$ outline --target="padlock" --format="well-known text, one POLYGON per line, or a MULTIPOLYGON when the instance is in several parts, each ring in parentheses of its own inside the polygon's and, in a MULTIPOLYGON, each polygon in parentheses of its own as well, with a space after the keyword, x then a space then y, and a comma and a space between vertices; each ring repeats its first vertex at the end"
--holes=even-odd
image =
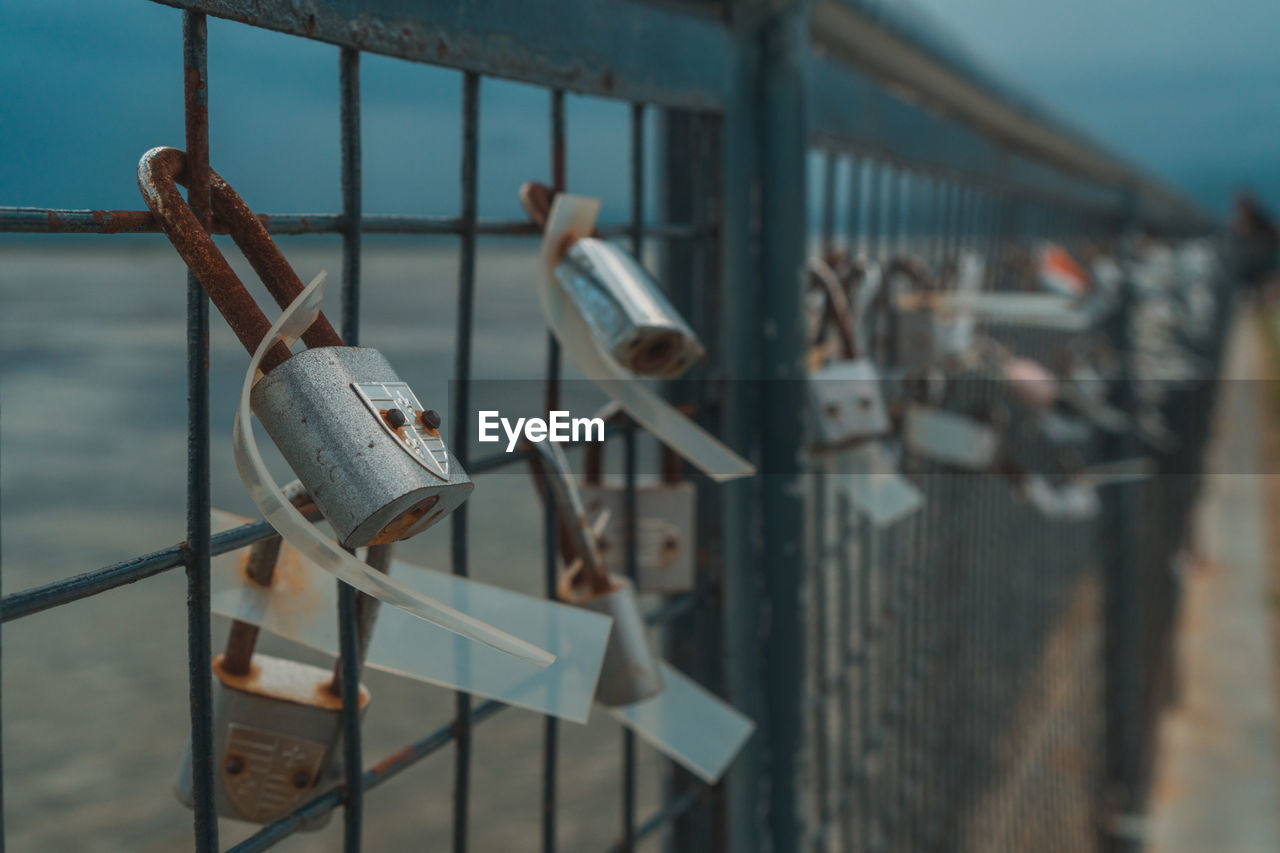
POLYGON ((816 325, 817 337, 811 341, 811 365, 807 382, 810 412, 815 444, 820 448, 831 449, 884 435, 891 429, 880 376, 875 364, 863 353, 861 317, 850 309, 848 299, 835 272, 821 259, 813 259, 809 266, 810 290, 824 294, 823 322, 816 325), (840 345, 836 360, 826 361, 826 327, 835 327, 840 345))
POLYGON ((953 263, 947 265, 943 272, 944 282, 954 280, 954 289, 948 288, 959 299, 959 307, 938 306, 933 319, 933 352, 938 359, 950 361, 962 360, 970 353, 975 344, 976 318, 972 309, 965 307, 965 302, 974 300, 981 290, 986 267, 981 256, 972 252, 965 252, 953 263))
MULTIPOLYGON (((236 621, 231 627, 224 652, 213 659, 212 717, 215 809, 219 816, 256 823, 270 823, 289 814, 305 801, 336 785, 341 780, 341 683, 337 663, 333 671, 255 652, 258 628, 250 623, 236 621)), ((278 536, 255 543, 246 554, 243 571, 251 582, 270 587, 282 544, 278 536)), ((378 604, 377 599, 359 596, 356 615, 359 663, 368 647, 378 604)), ((193 752, 188 740, 174 788, 177 799, 189 807, 193 804, 193 752)), ((386 572, 390 564, 390 546, 371 546, 366 560, 377 570, 386 572)), ((285 491, 297 507, 310 503, 310 497, 296 483, 285 491)), ((303 823, 304 829, 318 829, 327 823, 330 811, 303 823)), ((359 712, 362 718, 371 696, 363 684, 358 689, 359 712)))
MULTIPOLYGON (((579 239, 561 249, 555 276, 578 309, 600 346, 617 361, 639 375, 652 378, 675 378, 704 356, 705 350, 697 336, 668 300, 654 279, 636 259, 615 244, 593 236, 579 239)), ((540 228, 545 226, 554 192, 544 185, 529 182, 520 188, 520 198, 527 211, 540 228)))
MULTIPOLYGON (((262 361, 264 375, 250 395, 253 411, 332 527, 340 544, 348 548, 409 538, 445 517, 468 497, 474 486, 439 434, 440 415, 422 405, 381 354, 372 348, 345 347, 322 314, 302 338, 309 348, 295 356, 281 343, 275 344, 262 361)), ((145 153, 138 167, 138 181, 144 199, 168 237, 251 354, 271 326, 177 190, 177 183, 187 181, 185 153, 161 146, 145 153)), ((302 284, 251 210, 222 178, 210 172, 211 206, 279 304, 286 307, 302 290, 302 284)))
POLYGON ((609 572, 597 544, 600 531, 607 523, 592 525, 575 481, 559 444, 549 441, 531 444, 530 462, 539 496, 549 484, 563 533, 561 554, 566 566, 558 577, 557 596, 561 601, 609 616, 613 622, 595 694, 596 701, 610 707, 630 705, 657 695, 663 690, 663 680, 658 658, 653 651, 631 582, 609 572))
POLYGON ((920 259, 904 255, 891 258, 884 266, 881 296, 888 308, 888 348, 886 363, 904 372, 915 372, 932 364, 938 359, 937 342, 937 317, 931 296, 935 289, 933 278, 927 266, 920 259))
MULTIPOLYGON (((662 478, 658 483, 637 483, 635 487, 636 587, 640 593, 674 594, 694 590, 695 580, 696 487, 683 477, 683 460, 664 444, 661 448, 662 478)), ((602 475, 604 443, 593 442, 586 444, 584 481, 579 489, 588 517, 597 518, 607 512, 607 521, 596 537, 597 546, 604 560, 623 552, 625 545, 625 487, 621 482, 607 479, 602 475)))

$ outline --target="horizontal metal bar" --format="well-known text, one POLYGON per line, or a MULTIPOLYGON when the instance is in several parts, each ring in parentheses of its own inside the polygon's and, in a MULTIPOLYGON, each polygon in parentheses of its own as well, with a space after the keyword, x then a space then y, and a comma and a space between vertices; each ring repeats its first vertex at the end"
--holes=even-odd
POLYGON ((997 141, 974 129, 894 96, 876 81, 830 59, 815 58, 810 61, 808 80, 812 144, 833 149, 849 148, 905 168, 960 178, 1001 191, 1042 196, 1088 209, 1118 211, 1125 202, 1124 187, 1108 186, 1054 169, 1042 163, 1010 152, 997 141))
MULTIPOLYGON (((0 599, 0 622, 7 622, 120 587, 184 565, 188 556, 185 542, 126 560, 92 571, 8 595, 0 599)), ((265 520, 244 525, 212 536, 212 554, 217 555, 243 547, 265 538, 275 532, 265 520)))
POLYGON ((1047 114, 1007 86, 982 73, 936 39, 923 38, 921 28, 899 9, 868 0, 817 0, 810 21, 812 41, 840 61, 865 72, 890 87, 909 93, 911 99, 955 118, 1004 146, 1114 188, 1128 189, 1152 217, 1176 217, 1206 225, 1213 223, 1210 215, 1171 188, 1119 158, 1047 114))
MULTIPOLYGON (((0 207, 0 233, 159 233, 162 229, 148 210, 109 210, 0 207)), ((436 217, 381 214, 361 217, 361 231, 365 234, 432 235, 462 235, 464 222, 458 217, 436 217)), ((286 213, 282 214, 258 214, 258 218, 270 233, 288 235, 345 233, 343 215, 334 213, 286 213)), ((537 236, 540 232, 529 220, 478 220, 477 234, 485 236, 537 236)), ((692 239, 704 236, 701 230, 687 224, 671 223, 654 223, 643 226, 646 236, 670 239, 692 239)), ((599 232, 607 237, 628 236, 633 232, 629 222, 600 225, 599 232)), ((214 233, 227 234, 227 228, 223 223, 214 221, 214 233)))
POLYGON ((577 92, 689 109, 716 110, 726 104, 733 39, 720 21, 650 4, 596 0, 489 0, 483 3, 460 3, 455 0, 258 0, 156 0, 166 5, 202 11, 209 15, 370 52, 577 92))

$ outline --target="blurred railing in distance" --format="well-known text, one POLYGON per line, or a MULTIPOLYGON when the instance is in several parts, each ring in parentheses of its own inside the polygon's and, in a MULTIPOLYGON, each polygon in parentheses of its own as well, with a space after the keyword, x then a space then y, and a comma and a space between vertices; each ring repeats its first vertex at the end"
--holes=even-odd
MULTIPOLYGON (((980 67, 902 5, 859 0, 688 2, 501 0, 485 4, 258 0, 161 0, 182 10, 186 80, 205 78, 206 15, 335 45, 342 108, 343 210, 330 213, 260 212, 271 233, 343 235, 344 328, 352 341, 357 328, 362 234, 458 236, 459 302, 474 305, 476 235, 529 237, 530 224, 478 218, 480 103, 488 78, 516 79, 545 89, 550 142, 549 183, 564 189, 575 160, 565 138, 565 96, 585 94, 630 102, 629 219, 602 230, 659 253, 663 285, 709 347, 709 362, 675 390, 713 431, 758 462, 763 476, 723 488, 699 479, 699 588, 652 613, 675 664, 752 716, 761 727, 722 784, 710 788, 673 766, 664 767, 660 807, 637 815, 635 745, 625 733, 615 770, 622 817, 614 850, 660 839, 680 850, 1084 849, 1127 846, 1149 782, 1154 717, 1168 691, 1176 561, 1194 500, 1227 312, 1224 298, 1214 304, 1212 332, 1195 344, 1205 370, 1153 405, 1176 442, 1162 448, 1094 430, 1072 450, 1077 465, 1147 456, 1167 475, 1103 489, 1103 511, 1090 520, 1065 522, 1038 514, 1007 480, 905 456, 905 471, 924 494, 924 510, 885 528, 872 525, 850 502, 844 456, 812 454, 801 471, 793 463, 807 445, 800 271, 814 250, 882 260, 909 252, 937 272, 970 252, 986 259, 985 290, 1032 289, 1035 251, 1049 241, 1082 258, 1114 257, 1125 271, 1140 260, 1127 238, 1142 231, 1169 241, 1208 234, 1212 219, 1176 192, 1063 125, 980 67), (458 69, 463 105, 453 129, 464 141, 459 213, 454 217, 388 216, 362 209, 360 177, 360 56, 365 52, 458 69), (649 170, 658 175, 657 221, 644 218, 649 170), (701 383, 718 377, 782 381, 701 383), (646 129, 657 141, 655 158, 645 151, 646 129)), ((182 566, 190 577, 192 719, 197 766, 210 766, 208 558, 270 535, 262 522, 230 536, 208 537, 206 308, 196 285, 187 318, 191 387, 188 527, 170 548, 3 598, 5 622, 182 566)), ((362 798, 409 764, 445 748, 455 749, 452 849, 466 850, 468 821, 501 819, 492 802, 469 784, 470 744, 503 706, 458 696, 456 712, 412 743, 234 848, 266 850, 322 811, 344 809, 346 850, 360 848, 362 798)), ((1049 365, 1083 337, 1127 358, 1140 314, 1126 276, 1117 308, 1083 334, 988 324, 985 332, 1009 350, 1049 365)), ((158 232, 149 212, 0 208, 0 230, 33 234, 158 232)), ((557 798, 558 776, 585 771, 558 765, 558 741, 573 734, 548 717, 542 732, 541 847, 557 848, 557 818, 576 806, 557 798)), ((208 153, 203 88, 187 86, 187 147, 195 168, 208 153)), ((195 848, 217 850, 217 824, 208 788, 196 783, 195 848)), ((1013 443, 1028 471, 1055 471, 1058 451, 1026 432, 1013 443)), ((990 401, 991 383, 956 382, 945 406, 963 412, 990 401)), ((1135 370, 1117 371, 1112 405, 1136 412, 1135 370)), ((467 574, 467 518, 453 524, 454 571, 467 574)), ((465 354, 485 331, 460 310, 456 351, 465 354)), ((558 347, 548 343, 546 399, 555 401, 561 369, 558 347)), ((550 595, 557 562, 549 513, 543 546, 550 595)), ((519 458, 464 458, 464 466, 489 470, 519 458)), ((459 358, 458 383, 470 383, 469 358, 459 358)))

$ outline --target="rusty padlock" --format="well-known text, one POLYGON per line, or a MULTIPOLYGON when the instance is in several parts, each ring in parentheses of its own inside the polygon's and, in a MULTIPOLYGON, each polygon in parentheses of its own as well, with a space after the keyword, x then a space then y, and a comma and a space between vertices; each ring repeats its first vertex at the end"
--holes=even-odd
MULTIPOLYGON (((341 777, 341 682, 337 663, 332 671, 282 658, 254 652, 259 630, 254 624, 236 621, 231 626, 224 652, 212 660, 214 678, 212 712, 215 808, 219 816, 262 824, 281 819, 304 802, 338 783, 341 777)), ((244 557, 243 570, 250 582, 270 588, 283 541, 276 536, 255 543, 244 557)), ((360 664, 368 647, 378 606, 377 599, 362 595, 357 598, 356 622, 360 664)), ((192 747, 188 740, 174 788, 177 798, 190 808, 193 802, 192 747)), ((299 483, 286 487, 286 496, 307 515, 319 515, 299 483)), ((366 560, 382 573, 389 569, 391 545, 371 546, 366 560)), ((360 715, 365 713, 371 695, 363 684, 358 690, 360 715)), ((305 829, 318 829, 328 822, 329 812, 304 824, 305 829)))
MULTIPOLYGON (((377 349, 345 346, 322 314, 302 337, 308 348, 294 356, 281 342, 274 345, 261 363, 264 374, 251 393, 251 408, 332 527, 340 544, 348 548, 409 538, 445 517, 468 497, 474 486, 439 434, 440 415, 424 407, 377 349)), ((178 192, 177 184, 187 182, 185 153, 162 146, 148 151, 139 162, 138 181, 142 196, 170 240, 249 352, 254 352, 271 325, 178 192)), ((212 213, 227 229, 281 308, 302 293, 302 284, 253 212, 220 176, 210 172, 212 213)))
MULTIPOLYGON (((809 266, 810 292, 822 293, 821 321, 811 325, 816 333, 810 344, 810 371, 807 383, 810 413, 815 445, 825 449, 836 448, 888 434, 890 426, 880 375, 874 363, 865 353, 861 314, 851 308, 850 301, 836 272, 823 260, 812 259, 809 266), (839 342, 838 356, 828 361, 826 334, 827 328, 834 328, 839 342)), ((861 287, 868 287, 876 271, 864 267, 861 287)))
MULTIPOLYGON (((637 259, 615 244, 593 236, 579 239, 563 249, 555 269, 556 278, 574 303, 599 345, 618 362, 639 375, 652 378, 675 378, 704 356, 705 350, 697 336, 672 305, 653 278, 637 259)), ((555 193, 548 187, 531 181, 520 188, 520 200, 531 218, 542 229, 545 225, 555 193)))
POLYGON ((549 485, 560 523, 563 567, 557 583, 557 596, 561 601, 606 615, 613 621, 595 693, 595 701, 610 707, 627 706, 662 693, 664 683, 657 655, 653 651, 631 581, 610 572, 597 544, 602 524, 589 518, 575 479, 559 444, 549 441, 531 444, 530 463, 539 496, 549 485))
MULTIPOLYGON (((662 473, 660 481, 655 483, 637 483, 635 487, 636 585, 639 592, 667 594, 686 592, 695 588, 696 487, 684 477, 684 461, 664 444, 660 449, 662 473)), ((596 537, 597 547, 604 559, 623 552, 625 545, 625 487, 621 482, 606 478, 603 473, 604 443, 592 442, 585 446, 585 470, 580 492, 588 516, 595 519, 607 511, 607 521, 596 537)))

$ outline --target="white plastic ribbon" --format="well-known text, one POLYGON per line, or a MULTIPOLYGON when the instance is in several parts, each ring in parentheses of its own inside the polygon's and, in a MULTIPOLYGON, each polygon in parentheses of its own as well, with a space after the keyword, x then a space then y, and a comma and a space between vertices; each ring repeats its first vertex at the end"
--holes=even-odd
MULTIPOLYGON (((608 617, 587 610, 523 594, 393 559, 390 572, 408 587, 490 623, 503 625, 510 633, 554 652, 556 659, 549 667, 534 670, 520 659, 460 637, 397 608, 380 608, 367 650, 366 666, 412 680, 459 690, 578 723, 587 722, 612 623, 608 617)), ((215 613, 257 625, 268 632, 337 657, 339 643, 336 613, 337 589, 330 576, 285 543, 280 550, 271 587, 251 583, 245 574, 246 548, 213 557, 211 576, 211 607, 215 613)), ((251 520, 214 509, 211 516, 214 530, 227 530, 251 520)))
POLYGON ((715 784, 731 763, 754 730, 756 725, 746 716, 664 661, 661 665, 664 688, 658 695, 630 705, 607 709, 613 717, 660 752, 709 784, 715 784))
POLYGON ((371 568, 355 558, 314 526, 282 496, 280 487, 272 477, 259 453, 250 418, 250 393, 258 377, 259 366, 266 353, 278 340, 291 347, 319 315, 327 275, 322 271, 286 309, 264 337, 253 356, 244 379, 233 426, 233 451, 237 468, 248 493, 263 516, 287 542, 312 562, 358 590, 463 637, 512 655, 536 667, 546 667, 556 659, 551 653, 420 593, 371 568))
POLYGON ((598 199, 561 194, 556 196, 549 215, 539 259, 539 296, 546 322, 571 362, 587 377, 624 408, 633 419, 663 443, 719 483, 755 474, 755 467, 646 387, 640 378, 621 364, 599 344, 574 303, 555 276, 555 268, 563 253, 563 249, 577 239, 589 236, 594 229, 600 203, 598 199))

